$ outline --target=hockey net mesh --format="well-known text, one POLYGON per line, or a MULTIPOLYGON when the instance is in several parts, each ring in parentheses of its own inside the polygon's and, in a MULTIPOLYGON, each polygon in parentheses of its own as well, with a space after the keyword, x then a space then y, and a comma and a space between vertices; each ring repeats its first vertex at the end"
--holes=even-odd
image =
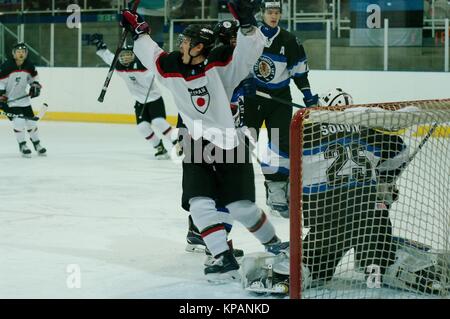
POLYGON ((291 216, 290 247, 291 267, 290 289, 292 298, 448 298, 450 257, 450 127, 450 99, 319 108, 301 110, 295 115, 291 125, 291 190, 290 194, 291 216))

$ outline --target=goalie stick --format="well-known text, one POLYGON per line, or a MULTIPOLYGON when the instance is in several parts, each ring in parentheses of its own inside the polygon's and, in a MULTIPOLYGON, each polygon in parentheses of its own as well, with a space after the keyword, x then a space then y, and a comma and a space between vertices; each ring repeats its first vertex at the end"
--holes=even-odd
POLYGON ((13 114, 15 113, 6 112, 2 110, 0 110, 0 115, 3 115, 9 118, 20 118, 33 121, 38 121, 43 118, 48 108, 48 104, 47 103, 43 103, 43 104, 37 115, 33 117, 30 117, 24 116, 20 114, 13 114))
MULTIPOLYGON (((120 40, 117 48, 112 62, 106 78, 103 86, 102 90, 98 99, 99 102, 103 102, 104 100, 105 95, 111 79, 114 72, 115 68, 119 55, 119 54, 128 34, 128 30, 125 29, 122 34, 122 38, 120 40)), ((133 4, 131 11, 135 13, 140 2, 140 0, 135 0, 133 4)))
POLYGON ((256 91, 256 95, 268 99, 270 99, 277 102, 285 105, 294 106, 298 108, 305 108, 307 107, 293 102, 282 99, 275 97, 271 96, 271 95, 260 91, 256 91))

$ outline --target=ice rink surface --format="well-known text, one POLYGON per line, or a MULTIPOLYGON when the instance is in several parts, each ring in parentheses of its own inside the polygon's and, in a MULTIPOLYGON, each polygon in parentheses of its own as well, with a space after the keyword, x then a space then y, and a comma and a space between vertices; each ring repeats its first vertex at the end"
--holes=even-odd
MULTIPOLYGON (((203 272, 204 255, 185 252, 187 225, 187 213, 180 208, 181 190, 181 164, 169 160, 159 161, 153 158, 153 149, 138 133, 134 125, 125 125, 52 122, 42 122, 39 127, 42 145, 48 149, 48 157, 38 157, 34 151, 31 159, 21 157, 9 122, 0 119, 0 298, 255 298, 242 289, 238 283, 215 286, 205 281, 203 272), (79 282, 73 280, 79 269, 81 288, 71 288, 79 282)), ((247 252, 263 251, 262 247, 246 229, 236 223, 231 235, 235 246, 247 252)), ((283 240, 288 240, 288 220, 269 216, 283 240)), ((256 165, 257 202, 265 210, 263 177, 256 165)))
MULTIPOLYGON (((39 127, 42 145, 48 149, 48 157, 38 157, 33 150, 33 158, 22 158, 9 121, 0 119, 0 298, 159 298, 206 299, 221 298, 232 299, 259 298, 243 290, 239 283, 215 285, 206 282, 203 273, 204 254, 185 252, 188 214, 180 208, 181 192, 181 163, 168 160, 158 161, 153 156, 154 149, 138 134, 135 125, 57 122, 42 122, 39 127)), ((262 251, 264 247, 242 226, 236 222, 231 235, 235 246, 249 253, 262 251)), ((367 298, 410 298, 414 295, 386 289, 376 289, 367 294, 367 289, 342 289, 340 298, 354 298, 363 295, 367 298)), ((262 175, 259 166, 255 165, 257 204, 267 212, 262 175)), ((289 220, 268 215, 282 240, 289 240, 289 220)), ((336 298, 335 292, 310 290, 305 297, 318 295, 327 298, 336 298)), ((262 131, 260 145, 267 143, 267 135, 262 131)))

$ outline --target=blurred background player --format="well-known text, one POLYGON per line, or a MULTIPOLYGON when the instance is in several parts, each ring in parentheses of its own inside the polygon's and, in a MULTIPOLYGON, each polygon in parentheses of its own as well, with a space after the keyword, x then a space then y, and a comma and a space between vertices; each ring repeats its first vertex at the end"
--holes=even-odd
MULTIPOLYGON (((282 0, 262 0, 261 5, 262 25, 260 29, 268 41, 262 55, 253 68, 257 90, 269 94, 274 97, 288 101, 292 100, 289 83, 292 78, 304 96, 304 103, 308 107, 317 105, 318 96, 311 93, 308 75, 309 70, 305 51, 303 47, 294 35, 279 26, 282 13, 282 0)), ((245 125, 252 129, 252 133, 258 135, 264 121, 267 128, 270 150, 278 155, 277 161, 279 165, 274 162, 263 163, 262 168, 266 181, 265 180, 267 203, 273 214, 288 217, 288 199, 287 192, 288 188, 289 172, 281 167, 289 164, 289 129, 292 116, 292 106, 277 103, 272 100, 257 96, 248 96, 245 101, 245 114, 244 119, 245 125), (276 133, 278 129, 278 139, 274 140, 272 136, 276 133)))
MULTIPOLYGON (((31 106, 31 99, 40 96, 41 87, 35 66, 28 58, 28 49, 25 43, 17 43, 12 50, 12 59, 9 59, 0 66, 0 108, 11 113, 31 118, 35 116, 31 106), (8 104, 8 100, 13 101, 8 104), (27 92, 28 86, 30 90, 27 92)), ((37 121, 16 117, 10 119, 13 124, 13 130, 21 153, 23 157, 31 157, 31 150, 28 148, 26 140, 26 130, 28 133, 32 143, 38 155, 45 156, 47 152, 45 148, 41 146, 38 132, 37 121)))
POLYGON ((182 206, 191 213, 193 221, 198 228, 207 247, 216 259, 212 265, 205 267, 204 272, 209 281, 223 281, 234 280, 240 277, 238 272, 239 266, 227 242, 227 235, 216 207, 216 201, 228 209, 232 217, 240 222, 265 246, 269 246, 280 241, 276 235, 274 228, 262 210, 256 206, 253 167, 244 143, 239 143, 232 115, 229 106, 233 90, 247 75, 263 49, 264 39, 260 31, 255 28, 256 23, 253 13, 255 1, 250 0, 231 0, 229 5, 233 14, 240 22, 237 45, 235 51, 230 47, 213 48, 214 42, 214 31, 207 25, 190 25, 183 31, 184 37, 180 50, 165 54, 148 35, 149 25, 138 15, 126 10, 122 12, 122 24, 132 33, 135 40, 134 51, 146 67, 154 69, 162 83, 173 92, 177 108, 187 129, 183 138, 185 157, 183 163, 183 185, 182 206), (244 162, 237 162, 238 154, 245 154, 244 162), (210 152, 214 148, 214 157, 210 152))
MULTIPOLYGON (((355 270, 366 274, 371 274, 373 265, 379 266, 382 282, 385 286, 417 292, 442 294, 447 293, 450 288, 450 283, 440 281, 450 275, 449 260, 443 262, 444 266, 439 268, 439 255, 431 252, 430 247, 401 238, 393 236, 389 211, 393 204, 399 197, 396 181, 409 162, 409 148, 399 136, 356 125, 342 125, 322 123, 306 123, 303 132, 304 136, 303 175, 303 223, 310 230, 302 243, 302 289, 325 284, 331 280, 338 264, 342 258, 350 249, 354 249, 355 259, 355 270)), ((286 243, 278 246, 283 250, 279 256, 261 254, 245 257, 243 263, 245 285, 252 291, 283 292, 283 285, 288 285, 289 275, 289 254, 286 243), (271 276, 274 281, 267 286, 268 271, 264 270, 270 263, 273 267, 271 276)), ((352 104, 352 97, 341 89, 334 89, 322 97, 318 103, 322 106, 343 106, 352 104)))
MULTIPOLYGON (((160 159, 169 159, 169 154, 159 136, 155 133, 155 129, 163 136, 167 138, 172 144, 176 144, 176 136, 172 136, 172 128, 166 120, 166 113, 163 99, 159 90, 154 82, 155 75, 144 67, 140 61, 134 55, 132 46, 127 46, 120 51, 118 63, 116 65, 116 70, 119 75, 125 82, 131 94, 136 101, 134 106, 138 131, 155 147, 155 158, 160 159)), ((105 63, 110 65, 114 58, 114 54, 108 49, 106 44, 102 40, 102 35, 98 34, 93 34, 91 38, 91 43, 95 45, 97 49, 97 55, 102 58, 105 63)))

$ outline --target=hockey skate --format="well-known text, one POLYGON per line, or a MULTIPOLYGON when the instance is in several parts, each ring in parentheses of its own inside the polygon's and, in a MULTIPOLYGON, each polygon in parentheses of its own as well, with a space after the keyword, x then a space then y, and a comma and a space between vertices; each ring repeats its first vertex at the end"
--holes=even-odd
POLYGON ((29 158, 31 158, 31 151, 28 147, 25 141, 20 143, 19 144, 19 149, 22 155, 22 157, 29 158))
POLYGON ((212 265, 206 266, 204 270, 205 275, 209 282, 218 284, 222 283, 226 283, 232 281, 240 280, 239 265, 231 250, 228 250, 216 256, 216 257, 212 265))
POLYGON ((170 158, 169 154, 165 148, 161 139, 159 143, 156 147, 155 145, 155 150, 156 150, 154 155, 156 159, 161 160, 169 159, 170 158))
MULTIPOLYGON (((277 255, 267 252, 250 254, 244 257, 242 263, 242 283, 245 290, 257 294, 270 294, 284 296, 289 293, 289 283, 290 267, 289 252, 286 251, 277 255)), ((311 284, 311 277, 308 267, 302 266, 302 286, 306 288, 311 284)))
POLYGON ((192 218, 189 214, 188 221, 188 232, 186 238, 187 244, 185 248, 186 252, 195 252, 204 253, 205 251, 206 245, 201 236, 200 232, 197 227, 193 224, 192 218))
POLYGON ((35 150, 39 156, 46 156, 47 154, 47 152, 46 148, 45 148, 40 145, 40 141, 39 140, 37 141, 32 141, 33 145, 35 150))
MULTIPOLYGON (((232 240, 228 240, 227 242, 230 248, 233 252, 233 254, 237 261, 239 262, 244 255, 244 251, 240 249, 234 249, 233 246, 232 240)), ((207 266, 213 265, 215 259, 212 255, 208 248, 205 248, 206 260, 205 258, 204 265, 207 266)))
POLYGON ((286 182, 269 181, 265 181, 266 193, 266 203, 270 209, 270 213, 275 216, 280 217, 289 218, 289 206, 287 197, 287 193, 288 183, 286 182))

